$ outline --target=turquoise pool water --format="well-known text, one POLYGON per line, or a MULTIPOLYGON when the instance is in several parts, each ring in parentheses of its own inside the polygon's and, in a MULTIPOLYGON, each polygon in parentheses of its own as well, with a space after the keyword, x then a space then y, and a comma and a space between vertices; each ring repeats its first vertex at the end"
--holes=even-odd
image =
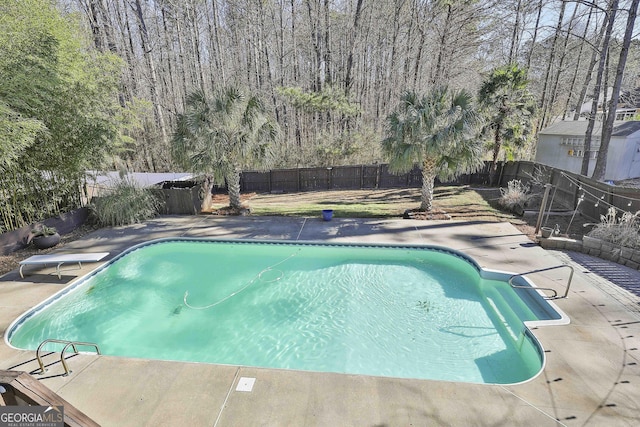
POLYGON ((158 241, 132 250, 15 322, 7 338, 12 346, 32 350, 48 338, 98 343, 103 354, 118 356, 397 377, 485 383, 516 383, 532 378, 543 368, 543 351, 522 322, 541 319, 519 296, 505 281, 483 279, 480 269, 470 260, 450 251, 411 247, 302 244, 286 242, 197 241, 158 241))

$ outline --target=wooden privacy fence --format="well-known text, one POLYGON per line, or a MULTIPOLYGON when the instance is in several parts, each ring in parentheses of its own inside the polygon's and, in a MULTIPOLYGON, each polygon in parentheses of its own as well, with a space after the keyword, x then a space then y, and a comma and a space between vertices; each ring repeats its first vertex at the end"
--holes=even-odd
POLYGON ((578 209, 581 214, 595 221, 599 221, 601 215, 605 214, 610 207, 616 208, 619 214, 623 212, 630 212, 634 213, 640 210, 640 189, 634 188, 622 187, 602 182, 577 174, 531 162, 519 161, 521 162, 508 162, 503 165, 500 181, 500 186, 505 187, 510 180, 517 179, 523 182, 532 182, 536 176, 538 182, 552 185, 549 196, 549 209, 578 209))
POLYGON ((421 172, 417 168, 408 173, 397 175, 389 173, 387 165, 361 165, 357 166, 343 166, 319 168, 305 168, 273 170, 265 172, 248 171, 242 173, 241 182, 242 192, 301 192, 319 190, 352 189, 369 189, 407 187, 417 187, 421 185, 421 172))
MULTIPOLYGON (((354 189, 416 188, 422 186, 422 175, 420 169, 416 167, 408 173, 400 174, 394 174, 389 171, 387 164, 373 165, 341 166, 318 168, 306 168, 271 170, 266 172, 250 171, 244 171, 241 176, 241 192, 269 192, 273 193, 288 192, 299 192, 323 190, 354 189)), ((465 175, 452 182, 452 184, 487 184, 489 175, 488 163, 481 171, 475 174, 465 175)))

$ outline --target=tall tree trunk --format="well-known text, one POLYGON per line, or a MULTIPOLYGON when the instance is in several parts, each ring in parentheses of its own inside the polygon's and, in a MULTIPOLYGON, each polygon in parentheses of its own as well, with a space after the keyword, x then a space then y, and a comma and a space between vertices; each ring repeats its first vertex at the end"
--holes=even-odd
POLYGON ((346 65, 345 80, 345 94, 349 96, 352 84, 352 77, 353 61, 355 42, 359 29, 359 22, 360 20, 363 2, 365 0, 358 0, 356 6, 354 17, 353 28, 349 33, 349 44, 347 61, 346 65))
POLYGON ((177 90, 176 77, 175 65, 174 65, 172 60, 173 48, 167 18, 167 11, 163 6, 161 9, 161 13, 164 38, 163 36, 164 47, 167 53, 167 65, 168 79, 170 83, 170 91, 172 95, 172 99, 174 111, 180 111, 185 100, 184 97, 184 92, 182 92, 182 96, 179 95, 180 91, 177 90), (180 104, 177 102, 180 101, 180 104))
POLYGON ((200 46, 200 42, 198 20, 196 5, 193 1, 185 2, 185 6, 187 10, 187 16, 191 22, 190 28, 191 52, 192 50, 195 64, 195 70, 197 78, 197 84, 202 90, 206 90, 203 66, 201 57, 200 46))
MULTIPOLYGON (((217 71, 216 75, 219 75, 221 82, 217 86, 212 79, 212 87, 214 88, 218 86, 222 87, 226 86, 226 77, 225 62, 223 56, 223 51, 221 44, 219 31, 220 25, 217 0, 211 0, 211 10, 213 25, 213 31, 211 31, 211 20, 209 20, 209 14, 207 13, 208 22, 210 27, 209 31, 211 43, 211 48, 216 66, 217 71)), ((213 80, 213 72, 212 74, 212 78, 213 80)))
POLYGON ((78 0, 84 11, 90 26, 93 37, 94 45, 98 51, 104 51, 104 45, 102 35, 100 29, 100 19, 98 13, 96 0, 78 0))
MULTIPOLYGON (((268 90, 271 96, 272 103, 277 122, 280 118, 280 109, 276 97, 274 77, 273 78, 272 61, 270 55, 269 45, 266 40, 270 39, 270 36, 264 36, 269 27, 266 23, 266 14, 262 2, 258 2, 258 16, 260 24, 258 31, 258 43, 260 55, 263 59, 264 63, 264 70, 261 74, 266 74, 267 76, 268 90)), ((274 32, 278 33, 274 28, 274 32)))
POLYGON ((446 2, 446 16, 444 24, 441 29, 442 32, 439 39, 438 51, 435 68, 432 72, 431 82, 433 86, 446 83, 442 81, 444 57, 447 44, 447 37, 449 33, 453 12, 451 2, 446 2))
POLYGON ((297 43, 296 22, 296 9, 295 5, 297 0, 291 0, 290 4, 291 10, 291 40, 293 64, 293 81, 298 81, 300 74, 298 60, 299 62, 298 53, 297 43))
POLYGON ((601 181, 605 178, 608 149, 613 130, 613 125, 617 108, 619 95, 632 37, 640 0, 632 0, 627 21, 625 33, 618 63, 616 73, 611 99, 609 105, 609 113, 603 127, 600 150, 599 150, 596 164, 594 169, 593 178, 601 181))
MULTIPOLYGON (((577 57, 578 57, 570 85, 569 90, 569 97, 568 95, 563 112, 562 120, 566 119, 571 103, 571 96, 574 92, 575 85, 577 80, 578 73, 581 69, 583 52, 586 41, 587 36, 593 14, 593 8, 589 8, 589 12, 588 16, 581 39, 582 39, 578 53, 577 57)), ((577 106, 576 111, 580 110, 581 103, 577 106)))
POLYGON ((129 96, 129 100, 133 99, 138 90, 138 85, 136 77, 134 64, 135 52, 127 5, 123 1, 123 5, 121 9, 120 2, 117 3, 118 7, 117 6, 118 20, 120 21, 122 30, 122 36, 125 45, 123 49, 125 53, 125 57, 127 60, 127 67, 129 72, 126 87, 129 96))
POLYGON ((537 9, 538 10, 537 15, 533 36, 532 37, 531 46, 527 56, 526 69, 529 70, 531 65, 531 60, 533 55, 533 51, 537 43, 538 32, 539 30, 543 5, 543 0, 540 0, 537 9))
POLYGON ((508 61, 509 64, 514 63, 517 57, 517 53, 519 42, 518 36, 519 34, 520 18, 521 12, 522 0, 518 0, 516 8, 516 17, 512 34, 511 44, 510 49, 508 61))
POLYGON ((104 32, 108 50, 113 53, 117 53, 117 45, 114 37, 113 30, 112 18, 106 5, 105 6, 104 0, 98 0, 98 5, 100 12, 102 16, 103 26, 103 30, 104 32))
POLYGON ((403 55, 400 60, 403 63, 401 85, 402 88, 407 88, 410 75, 410 71, 412 59, 412 53, 415 45, 414 36, 417 18, 418 12, 418 8, 414 1, 410 1, 410 8, 411 11, 409 19, 408 28, 405 27, 406 41, 404 45, 403 55))
POLYGON ((579 120, 581 113, 581 108, 585 100, 595 65, 598 63, 599 54, 599 48, 602 42, 602 40, 607 29, 606 21, 608 20, 606 14, 604 19, 594 45, 592 47, 592 52, 589 64, 587 68, 584 81, 576 105, 578 105, 574 114, 573 120, 579 120))
POLYGON ((540 129, 546 127, 549 119, 548 114, 551 102, 548 100, 551 74, 551 70, 555 61, 556 49, 558 39, 561 32, 567 0, 562 0, 561 7, 550 51, 544 79, 544 83, 542 93, 540 104, 540 108, 542 109, 542 115, 539 126, 540 129))
POLYGON ((278 4, 275 6, 275 10, 272 13, 272 18, 275 28, 277 52, 277 74, 275 80, 277 80, 280 87, 284 87, 285 63, 285 28, 286 30, 284 15, 284 7, 283 0, 278 0, 278 4), (276 22, 276 17, 277 19, 277 25, 276 22))
POLYGON ((178 55, 180 70, 179 75, 181 76, 182 86, 182 92, 185 94, 189 92, 189 87, 193 84, 193 80, 191 78, 191 73, 189 70, 185 61, 185 49, 183 39, 183 35, 184 31, 182 31, 181 21, 176 15, 176 22, 175 20, 176 29, 175 34, 178 44, 178 55), (189 76, 189 81, 187 81, 187 76, 189 76))
POLYGON ((414 68, 413 77, 413 81, 412 90, 416 91, 419 83, 420 68, 422 57, 423 48, 425 44, 426 34, 426 30, 419 25, 420 39, 418 45, 418 49, 416 54, 414 68))
POLYGON ((146 59, 149 71, 150 86, 149 87, 157 123, 159 128, 162 140, 162 147, 167 146, 168 140, 167 130, 158 92, 157 93, 158 81, 156 72, 155 63, 150 46, 149 37, 144 18, 141 5, 140 0, 135 0, 135 6, 134 11, 138 19, 138 22, 143 52, 146 59))
POLYGON ((332 72, 331 31, 331 22, 330 15, 329 0, 324 0, 323 21, 324 19, 324 51, 323 55, 324 69, 324 80, 327 84, 331 84, 333 80, 332 72))
POLYGON ((105 51, 105 40, 106 42, 106 48, 111 52, 116 52, 116 44, 113 35, 111 20, 111 17, 108 10, 102 0, 78 0, 86 15, 92 32, 95 48, 100 51, 105 51))
POLYGON ((600 60, 593 92, 593 98, 590 115, 588 119, 587 128, 585 134, 585 144, 584 155, 581 167, 581 174, 587 176, 588 174, 591 150, 592 135, 595 124, 602 85, 603 76, 612 32, 615 21, 615 17, 618 9, 618 0, 611 0, 607 14, 606 30, 603 39, 602 46, 600 50, 600 60))
POLYGON ((323 85, 323 79, 324 75, 322 71, 322 64, 323 60, 322 49, 322 36, 319 27, 319 23, 318 12, 314 10, 311 4, 312 0, 306 0, 307 9, 307 13, 309 20, 310 33, 312 46, 315 53, 314 61, 312 68, 313 90, 317 92, 321 92, 323 85))
POLYGON ((400 32, 401 20, 401 11, 406 0, 394 0, 394 9, 393 30, 391 42, 391 51, 389 63, 386 72, 386 79, 388 90, 388 94, 384 100, 388 100, 394 88, 395 78, 395 71, 397 60, 398 40, 400 32))
POLYGON ((578 8, 578 4, 576 3, 571 17, 568 24, 567 34, 565 36, 559 61, 554 79, 553 85, 553 89, 551 91, 551 96, 549 100, 549 112, 553 114, 553 106, 557 97, 559 83, 564 66, 564 61, 567 55, 567 49, 569 38, 571 34, 574 24, 578 8))

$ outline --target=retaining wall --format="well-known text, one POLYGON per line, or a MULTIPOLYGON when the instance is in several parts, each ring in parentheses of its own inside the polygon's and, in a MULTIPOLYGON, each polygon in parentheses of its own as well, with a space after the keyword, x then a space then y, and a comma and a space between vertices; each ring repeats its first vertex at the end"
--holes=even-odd
POLYGON ((636 270, 640 270, 640 250, 636 249, 619 246, 605 241, 587 236, 583 236, 583 240, 577 240, 566 238, 556 237, 544 238, 540 237, 539 242, 542 247, 546 249, 557 250, 565 250, 584 253, 593 256, 627 266, 636 270))

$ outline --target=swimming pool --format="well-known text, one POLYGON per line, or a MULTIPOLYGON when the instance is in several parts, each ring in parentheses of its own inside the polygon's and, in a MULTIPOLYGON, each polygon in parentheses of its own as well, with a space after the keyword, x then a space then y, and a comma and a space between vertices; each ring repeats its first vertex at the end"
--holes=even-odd
POLYGON ((9 344, 21 349, 34 349, 47 338, 98 343, 103 354, 130 357, 410 378, 505 384, 523 382, 536 376, 544 366, 543 350, 523 322, 565 322, 564 316, 534 290, 510 288, 507 274, 483 270, 471 259, 457 252, 439 247, 333 244, 304 242, 177 239, 163 239, 132 248, 87 277, 65 289, 15 321, 6 336, 9 344))

